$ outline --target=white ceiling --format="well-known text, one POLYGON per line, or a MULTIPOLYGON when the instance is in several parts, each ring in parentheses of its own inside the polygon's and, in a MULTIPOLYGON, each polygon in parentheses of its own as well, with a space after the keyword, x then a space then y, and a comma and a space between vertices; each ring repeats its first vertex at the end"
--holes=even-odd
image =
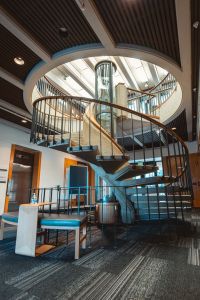
POLYGON ((84 59, 79 59, 59 66, 47 73, 46 76, 54 82, 56 86, 61 88, 63 90, 69 95, 93 98, 95 97, 95 65, 99 62, 105 60, 110 60, 114 62, 117 68, 117 69, 114 75, 114 85, 117 85, 119 83, 124 83, 127 87, 139 90, 145 90, 153 87, 159 83, 166 75, 167 71, 153 64, 138 59, 126 57, 102 56, 97 57, 92 57, 84 59))

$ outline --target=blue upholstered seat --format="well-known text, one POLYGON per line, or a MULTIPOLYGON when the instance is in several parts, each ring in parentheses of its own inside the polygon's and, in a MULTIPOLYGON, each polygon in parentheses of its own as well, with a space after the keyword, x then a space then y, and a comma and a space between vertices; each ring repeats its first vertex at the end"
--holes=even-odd
MULTIPOLYGON (((80 225, 85 222, 87 217, 85 216, 75 215, 55 214, 39 214, 39 225, 48 226, 55 226, 55 227, 59 226, 63 227, 65 226, 78 227, 82 226, 80 225)), ((2 216, 2 220, 9 222, 16 223, 17 225, 18 221, 18 212, 7 212, 9 213, 4 213, 2 216)))
POLYGON ((16 223, 17 225, 18 221, 18 214, 20 213, 16 212, 6 212, 8 213, 3 213, 2 218, 2 220, 4 220, 8 222, 16 223))
POLYGON ((43 214, 45 215, 41 216, 40 223, 41 226, 52 226, 59 227, 59 226, 63 227, 67 226, 72 227, 80 227, 82 223, 86 222, 87 217, 86 216, 74 215, 57 214, 53 214, 49 215, 47 214, 43 214))

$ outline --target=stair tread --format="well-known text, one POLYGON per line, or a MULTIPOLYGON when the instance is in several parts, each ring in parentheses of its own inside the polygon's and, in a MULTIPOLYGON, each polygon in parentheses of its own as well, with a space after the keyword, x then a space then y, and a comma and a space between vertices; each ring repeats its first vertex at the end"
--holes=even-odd
POLYGON ((114 173, 122 166, 128 161, 129 157, 129 156, 118 155, 112 156, 103 156, 97 155, 97 161, 100 166, 104 169, 106 173, 112 174, 114 173))
POLYGON ((124 187, 129 187, 140 186, 152 184, 159 184, 163 183, 163 184, 175 182, 176 181, 176 177, 160 176, 155 176, 153 177, 137 179, 127 180, 121 181, 117 181, 118 185, 124 187))
POLYGON ((157 171, 158 170, 158 166, 148 165, 143 166, 141 165, 130 164, 124 167, 123 167, 114 174, 114 179, 120 181, 132 178, 137 176, 146 174, 157 171))
POLYGON ((159 187, 141 187, 142 188, 138 187, 138 188, 131 187, 126 190, 127 195, 131 195, 135 193, 141 193, 146 194, 157 193, 157 190, 160 193, 168 193, 173 192, 171 193, 178 192, 182 192, 186 190, 187 190, 187 188, 180 186, 174 186, 174 187, 170 185, 171 186, 159 187))
POLYGON ((81 146, 83 147, 75 146, 69 147, 67 148, 67 152, 76 156, 87 161, 95 164, 97 163, 96 158, 96 157, 98 153, 98 146, 92 146, 89 145, 85 146, 81 146))

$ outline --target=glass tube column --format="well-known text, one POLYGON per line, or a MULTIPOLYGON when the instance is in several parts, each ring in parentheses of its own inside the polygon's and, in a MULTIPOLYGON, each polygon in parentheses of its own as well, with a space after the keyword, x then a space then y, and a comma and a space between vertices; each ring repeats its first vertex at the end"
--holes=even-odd
MULTIPOLYGON (((95 98, 98 100, 110 103, 114 103, 115 101, 115 89, 113 79, 113 74, 114 74, 116 70, 116 66, 113 62, 109 61, 100 61, 95 67, 95 98)), ((113 137, 114 137, 115 127, 115 120, 114 122, 115 117, 115 113, 113 109, 105 105, 101 105, 101 109, 99 105, 97 107, 97 114, 96 116, 98 121, 102 121, 101 122, 102 127, 106 129, 111 135, 113 137)))

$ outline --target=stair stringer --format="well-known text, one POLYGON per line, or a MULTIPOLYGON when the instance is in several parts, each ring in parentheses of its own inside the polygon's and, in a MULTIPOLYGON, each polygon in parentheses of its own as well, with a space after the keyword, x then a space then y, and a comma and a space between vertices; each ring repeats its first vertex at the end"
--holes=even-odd
POLYGON ((135 220, 135 212, 133 204, 130 200, 127 199, 125 188, 117 186, 115 181, 113 180, 112 179, 111 175, 106 173, 102 168, 93 164, 90 164, 91 167, 95 172, 97 174, 109 185, 107 186, 112 186, 113 188, 114 193, 120 205, 121 209, 121 214, 122 222, 128 224, 133 224, 135 220))

